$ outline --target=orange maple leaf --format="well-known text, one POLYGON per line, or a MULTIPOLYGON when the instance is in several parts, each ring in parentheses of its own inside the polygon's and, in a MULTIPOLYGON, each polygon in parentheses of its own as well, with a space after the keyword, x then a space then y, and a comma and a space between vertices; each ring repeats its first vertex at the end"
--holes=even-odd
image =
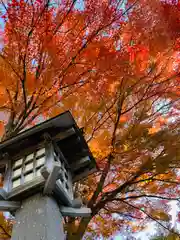
POLYGON ((4 132, 5 128, 4 130, 4 124, 1 120, 0 122, 0 136, 2 136, 4 132))
POLYGON ((167 123, 167 119, 163 118, 164 117, 159 117, 158 121, 160 125, 163 125, 167 123))
POLYGON ((155 127, 153 127, 148 130, 149 134, 153 134, 159 131, 159 128, 155 127))
POLYGON ((123 123, 127 121, 127 117, 125 116, 121 116, 120 118, 120 122, 123 123))
POLYGON ((103 192, 108 192, 113 190, 116 189, 117 185, 118 184, 113 183, 111 184, 109 184, 106 186, 105 187, 103 190, 103 192))

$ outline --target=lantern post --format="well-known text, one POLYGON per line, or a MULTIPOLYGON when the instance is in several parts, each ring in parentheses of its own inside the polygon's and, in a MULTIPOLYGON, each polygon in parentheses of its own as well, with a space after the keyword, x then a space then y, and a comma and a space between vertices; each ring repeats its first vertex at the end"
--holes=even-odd
POLYGON ((77 181, 96 171, 96 167, 95 162, 81 131, 78 127, 70 112, 67 111, 54 118, 51 119, 23 132, 5 141, 0 144, 0 167, 1 171, 4 175, 4 184, 0 191, 0 211, 8 211, 15 215, 15 224, 13 227, 12 240, 65 240, 65 235, 63 225, 63 216, 78 217, 90 216, 91 212, 89 208, 83 207, 80 199, 75 199, 73 192, 73 182, 77 181))

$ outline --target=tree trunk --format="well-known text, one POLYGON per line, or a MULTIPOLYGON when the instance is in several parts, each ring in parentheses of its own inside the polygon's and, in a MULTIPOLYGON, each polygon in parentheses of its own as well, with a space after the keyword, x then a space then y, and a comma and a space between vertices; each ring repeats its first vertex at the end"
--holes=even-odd
POLYGON ((81 240, 83 236, 86 231, 88 225, 92 217, 87 217, 89 218, 82 218, 82 220, 81 220, 78 228, 76 232, 73 232, 72 227, 71 229, 72 225, 70 223, 70 226, 68 228, 67 238, 65 239, 70 240, 81 240))

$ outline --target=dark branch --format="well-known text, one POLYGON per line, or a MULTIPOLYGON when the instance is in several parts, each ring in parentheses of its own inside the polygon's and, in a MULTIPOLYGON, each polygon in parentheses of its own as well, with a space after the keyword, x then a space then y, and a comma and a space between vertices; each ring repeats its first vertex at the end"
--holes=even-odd
POLYGON ((152 198, 156 198, 166 200, 174 200, 179 201, 180 199, 180 197, 176 198, 172 198, 163 196, 151 195, 142 194, 142 195, 131 196, 123 198, 114 198, 113 200, 117 201, 121 201, 129 199, 144 198, 142 197, 152 198))
POLYGON ((140 210, 138 211, 142 212, 148 217, 154 221, 162 227, 172 233, 177 234, 175 235, 180 236, 180 234, 177 233, 173 231, 167 227, 165 226, 151 215, 145 211, 140 208, 129 203, 125 201, 121 201, 124 203, 135 209, 140 210))

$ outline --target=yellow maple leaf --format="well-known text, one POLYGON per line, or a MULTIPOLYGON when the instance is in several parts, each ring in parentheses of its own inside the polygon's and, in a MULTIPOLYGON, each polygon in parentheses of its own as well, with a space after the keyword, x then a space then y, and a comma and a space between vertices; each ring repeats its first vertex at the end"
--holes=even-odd
POLYGON ((151 134, 153 134, 159 131, 159 128, 155 127, 151 127, 153 128, 148 129, 148 133, 151 134))

